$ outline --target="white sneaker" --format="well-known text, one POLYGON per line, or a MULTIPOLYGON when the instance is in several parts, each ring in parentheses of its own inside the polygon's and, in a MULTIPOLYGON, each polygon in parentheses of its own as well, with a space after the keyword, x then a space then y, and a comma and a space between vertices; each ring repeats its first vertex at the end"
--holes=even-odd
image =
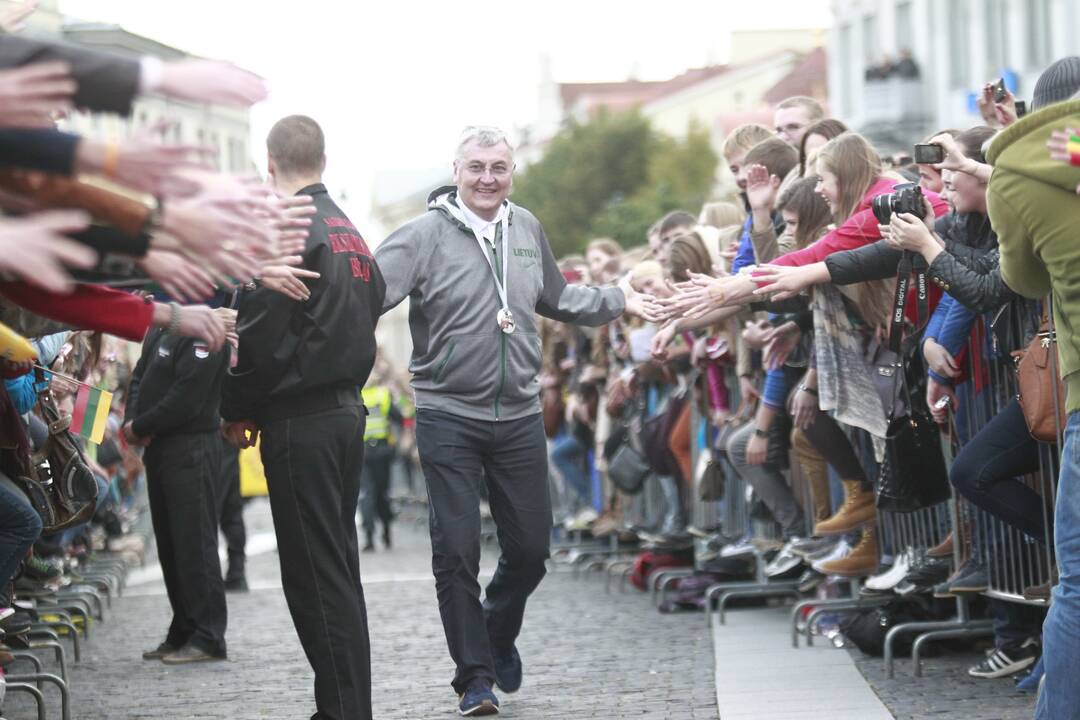
POLYGON ((824 564, 832 561, 841 559, 849 554, 854 547, 845 539, 835 545, 835 547, 830 554, 812 563, 812 567, 819 572, 827 575, 828 573, 821 568, 824 564))
POLYGON ((897 558, 891 568, 867 579, 864 585, 867 589, 877 591, 890 591, 910 572, 914 552, 909 548, 897 558))

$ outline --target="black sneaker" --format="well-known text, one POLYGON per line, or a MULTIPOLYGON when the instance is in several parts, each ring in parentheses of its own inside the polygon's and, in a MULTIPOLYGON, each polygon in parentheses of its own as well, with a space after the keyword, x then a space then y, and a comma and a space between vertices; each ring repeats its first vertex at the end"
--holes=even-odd
POLYGON ((490 684, 486 681, 480 680, 475 680, 469 684, 466 690, 459 698, 459 713, 463 716, 470 717, 494 715, 499 714, 499 701, 496 695, 492 692, 490 684))
POLYGON ((827 577, 812 568, 807 568, 799 578, 797 590, 801 593, 809 593, 816 589, 827 577))
POLYGON ((177 651, 179 648, 166 642, 162 642, 155 650, 145 651, 142 655, 143 660, 160 660, 166 656, 177 651))
POLYGON ((894 592, 899 595, 905 595, 924 592, 934 589, 934 587, 948 578, 951 564, 948 560, 935 560, 927 562, 912 569, 904 579, 894 588, 894 592))
POLYGON ((496 676, 496 686, 504 693, 511 694, 518 691, 522 683, 523 670, 520 656, 515 646, 512 646, 508 652, 493 651, 494 668, 496 676))
POLYGON ((999 678, 1014 674, 1026 669, 1034 664, 1040 655, 1040 648, 1038 643, 1034 638, 1030 638, 1018 647, 996 649, 982 661, 968 670, 968 674, 973 677, 988 678, 999 678))

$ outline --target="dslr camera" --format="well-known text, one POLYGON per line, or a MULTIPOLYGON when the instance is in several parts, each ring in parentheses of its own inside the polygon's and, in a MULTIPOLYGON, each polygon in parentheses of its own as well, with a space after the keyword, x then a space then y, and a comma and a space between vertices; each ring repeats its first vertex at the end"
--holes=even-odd
POLYGON ((925 212, 923 191, 919 185, 912 183, 895 185, 894 192, 887 194, 880 195, 872 199, 872 212, 880 224, 888 224, 892 214, 909 213, 921 218, 925 212))

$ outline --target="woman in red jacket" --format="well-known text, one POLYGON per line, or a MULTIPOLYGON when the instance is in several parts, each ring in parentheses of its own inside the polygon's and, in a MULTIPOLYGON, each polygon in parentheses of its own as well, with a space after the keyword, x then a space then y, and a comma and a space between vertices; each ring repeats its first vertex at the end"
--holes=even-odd
MULTIPOLYGON (((690 286, 684 286, 672 305, 675 311, 688 309, 687 315, 694 318, 719 307, 745 304, 764 294, 773 294, 774 299, 783 299, 815 284, 830 282, 830 277, 823 261, 831 253, 863 246, 881 239, 879 224, 871 209, 872 200, 879 195, 892 193, 896 186, 906 182, 902 178, 885 174, 878 154, 867 140, 857 133, 847 132, 831 140, 818 152, 816 166, 819 181, 817 190, 828 202, 835 221, 835 228, 807 247, 776 258, 769 266, 761 266, 749 273, 718 279, 696 276, 690 286)), ((949 207, 935 192, 923 191, 938 217, 945 214, 949 207)))

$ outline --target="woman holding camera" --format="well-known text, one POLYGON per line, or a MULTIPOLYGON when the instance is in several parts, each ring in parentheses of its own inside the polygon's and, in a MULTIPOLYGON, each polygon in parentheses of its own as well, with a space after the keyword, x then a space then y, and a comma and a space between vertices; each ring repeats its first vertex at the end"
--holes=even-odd
MULTIPOLYGON (((906 200, 914 194, 904 180, 883 170, 879 156, 870 143, 859 134, 850 132, 831 139, 817 154, 818 191, 830 206, 836 227, 821 238, 805 248, 781 256, 768 265, 760 266, 751 273, 718 279, 695 277, 691 287, 684 286, 670 305, 676 314, 686 310, 691 316, 702 315, 715 308, 744 304, 751 301, 755 295, 773 294, 774 299, 785 299, 815 284, 831 282, 824 260, 833 253, 860 247, 880 240, 882 235, 872 207, 874 199, 889 194, 894 203, 906 200), (896 195, 896 188, 902 184, 907 195, 896 195)), ((937 217, 946 213, 947 205, 935 192, 923 192, 937 217)))

